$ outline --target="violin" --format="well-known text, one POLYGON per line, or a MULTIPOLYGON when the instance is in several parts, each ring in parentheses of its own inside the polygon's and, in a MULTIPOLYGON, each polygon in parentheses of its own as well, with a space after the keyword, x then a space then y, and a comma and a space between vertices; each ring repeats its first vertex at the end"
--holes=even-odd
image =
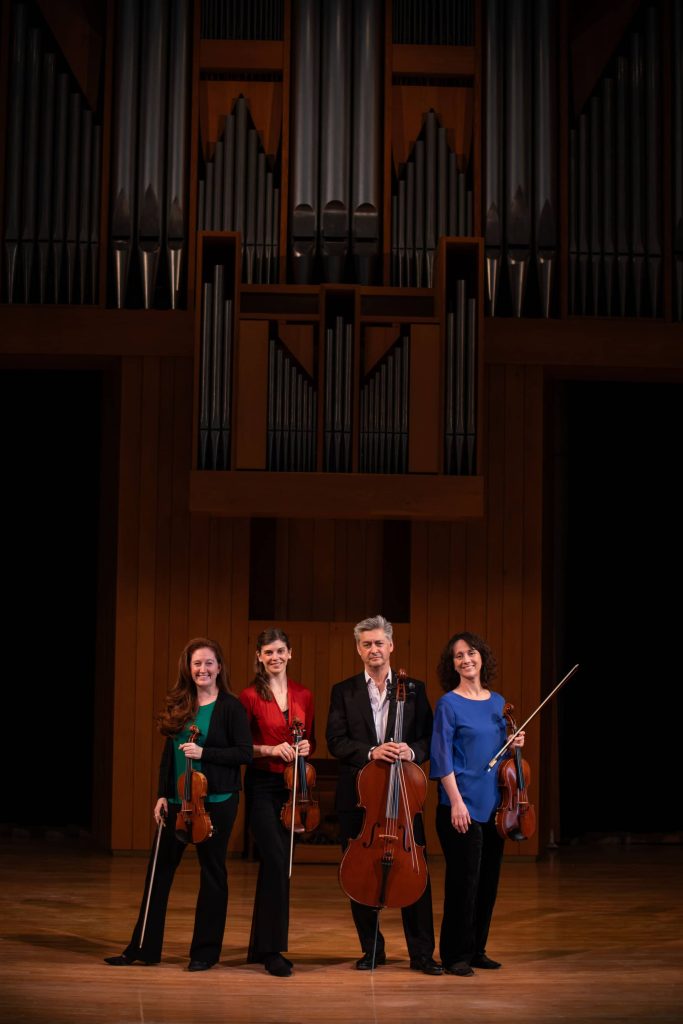
MULTIPOLYGON (((363 827, 358 837, 350 840, 339 867, 339 878, 342 889, 354 901, 376 909, 410 906, 418 900, 425 890, 428 878, 424 846, 416 843, 413 826, 414 817, 421 812, 427 792, 427 781, 421 768, 413 762, 400 760, 392 763, 372 759, 358 772, 357 785, 359 804, 365 811, 363 827)), ((401 742, 406 695, 412 684, 407 682, 405 670, 399 670, 395 689, 396 719, 393 742, 401 742)))
MULTIPOLYGON (((515 747, 512 755, 498 764, 498 783, 500 790, 501 801, 495 816, 495 823, 498 834, 502 837, 520 841, 530 838, 536 831, 536 816, 534 806, 528 802, 528 786, 530 779, 530 769, 527 761, 522 758, 520 747, 515 747)), ((503 713, 512 734, 518 731, 512 713, 515 707, 508 703, 504 706, 503 713)))
POLYGON ((294 762, 284 768, 284 783, 290 794, 281 809, 280 818, 284 827, 290 834, 289 876, 291 877, 293 857, 294 835, 313 831, 318 827, 320 820, 319 802, 313 796, 313 787, 316 781, 315 768, 298 753, 299 742, 304 738, 305 732, 302 721, 295 718, 291 727, 292 741, 296 751, 294 762))
POLYGON ((296 833, 304 833, 313 831, 318 827, 320 820, 319 804, 312 791, 316 781, 315 768, 298 753, 298 744, 305 735, 303 724, 299 719, 294 719, 291 726, 292 742, 297 751, 294 762, 284 768, 284 783, 289 792, 289 798, 282 807, 280 817, 283 825, 288 831, 292 830, 296 833))
MULTIPOLYGON (((186 770, 178 779, 178 788, 182 803, 181 809, 176 816, 175 834, 177 839, 185 844, 190 843, 198 844, 211 837, 214 831, 211 819, 203 803, 208 791, 208 783, 205 775, 193 767, 193 760, 186 756, 186 770)), ((195 742, 199 732, 197 725, 191 725, 188 742, 195 742)))

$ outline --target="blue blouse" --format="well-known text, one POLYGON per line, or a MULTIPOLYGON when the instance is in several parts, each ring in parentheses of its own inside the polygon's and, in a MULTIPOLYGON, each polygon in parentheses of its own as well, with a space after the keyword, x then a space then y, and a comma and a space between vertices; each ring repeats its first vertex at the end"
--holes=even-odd
MULTIPOLYGON (((431 745, 430 774, 431 779, 441 779, 454 771, 458 788, 473 821, 483 823, 489 820, 499 804, 499 793, 496 770, 487 771, 487 764, 505 742, 507 737, 506 722, 502 715, 505 700, 499 693, 491 691, 488 700, 472 700, 450 690, 436 704, 431 745)), ((439 781, 439 803, 450 806, 450 799, 439 781)))

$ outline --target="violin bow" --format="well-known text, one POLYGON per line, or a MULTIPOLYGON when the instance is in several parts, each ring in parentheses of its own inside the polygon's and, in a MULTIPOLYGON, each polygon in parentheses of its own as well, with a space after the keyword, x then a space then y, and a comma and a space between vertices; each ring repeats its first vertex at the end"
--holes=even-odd
POLYGON ((299 748, 299 733, 297 733, 297 739, 295 745, 295 754, 293 780, 292 793, 292 812, 290 834, 289 872, 287 876, 291 879, 293 862, 294 834, 296 803, 297 783, 299 748))
POLYGON ((516 731, 509 736, 506 742, 488 763, 486 771, 490 772, 500 758, 508 749, 514 740, 525 727, 564 684, 575 674, 579 667, 576 663, 560 681, 525 721, 516 731))
POLYGON ((141 951, 143 945, 145 934, 154 879, 162 830, 165 825, 166 812, 163 805, 160 810, 160 818, 157 829, 154 852, 147 894, 143 922, 138 947, 141 951))

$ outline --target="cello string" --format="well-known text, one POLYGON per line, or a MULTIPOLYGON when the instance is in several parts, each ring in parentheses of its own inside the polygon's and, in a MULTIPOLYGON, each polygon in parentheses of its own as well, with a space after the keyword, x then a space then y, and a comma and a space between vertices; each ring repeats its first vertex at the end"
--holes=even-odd
MULTIPOLYGON (((410 845, 411 855, 411 859, 413 870, 419 870, 414 834, 413 823, 409 811, 409 804, 405 774, 402 761, 397 762, 398 777, 400 792, 400 797, 403 801, 404 813, 406 824, 406 830, 410 845)), ((402 741, 405 698, 397 702, 396 731, 400 742, 402 741)), ((398 819, 398 806, 395 813, 398 819)))
POLYGON ((419 870, 414 834, 413 823, 409 813, 409 804, 404 772, 401 764, 400 770, 401 788, 401 795, 404 803, 406 824, 406 829, 410 843, 411 853, 411 859, 414 870, 419 870))

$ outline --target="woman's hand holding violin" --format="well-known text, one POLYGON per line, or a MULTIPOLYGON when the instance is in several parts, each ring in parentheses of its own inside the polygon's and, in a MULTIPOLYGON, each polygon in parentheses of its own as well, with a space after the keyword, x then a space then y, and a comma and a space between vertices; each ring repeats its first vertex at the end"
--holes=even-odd
POLYGON ((188 742, 179 745, 179 749, 185 754, 186 758, 189 758, 193 760, 197 760, 201 759, 203 751, 203 747, 199 746, 193 742, 188 742))
MULTIPOLYGON (((266 756, 279 758, 287 763, 291 763, 295 758, 297 751, 293 745, 286 741, 271 747, 266 756)), ((308 739, 301 739, 298 745, 298 752, 299 756, 306 757, 310 752, 310 743, 308 739)), ((269 748, 264 748, 264 752, 269 748)))

